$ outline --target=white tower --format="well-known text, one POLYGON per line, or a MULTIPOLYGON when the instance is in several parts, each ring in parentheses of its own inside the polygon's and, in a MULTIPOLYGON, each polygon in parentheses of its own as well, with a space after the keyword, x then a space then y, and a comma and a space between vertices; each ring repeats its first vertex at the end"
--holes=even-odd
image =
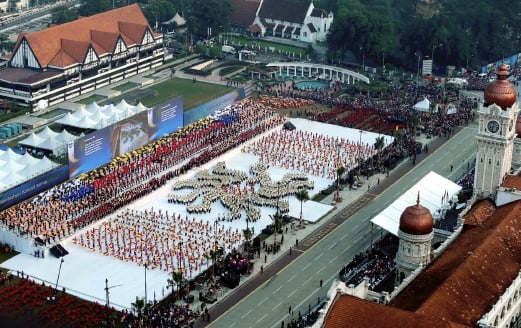
POLYGON ((501 64, 498 68, 497 75, 497 79, 487 86, 484 95, 484 104, 479 104, 478 110, 479 124, 477 136, 477 148, 474 184, 474 192, 478 198, 495 198, 497 187, 500 186, 507 174, 509 174, 512 166, 512 159, 514 140, 516 134, 515 128, 518 112, 518 104, 516 100, 516 91, 513 85, 507 80, 508 74, 507 65, 501 64))
POLYGON ((396 285, 399 285, 405 277, 406 277, 420 265, 427 265, 430 261, 431 247, 431 243, 434 235, 433 230, 433 218, 429 210, 420 204, 420 196, 418 192, 418 197, 416 205, 409 206, 405 209, 400 218, 398 234, 399 242, 398 251, 395 258, 396 270, 396 285))

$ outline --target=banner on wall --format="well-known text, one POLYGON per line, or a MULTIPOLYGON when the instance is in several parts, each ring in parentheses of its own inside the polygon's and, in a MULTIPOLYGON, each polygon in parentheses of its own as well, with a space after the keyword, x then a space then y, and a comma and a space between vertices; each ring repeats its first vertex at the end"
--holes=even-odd
POLYGON ((83 173, 90 171, 109 162, 114 158, 139 148, 165 135, 173 132, 183 126, 183 108, 182 97, 178 97, 167 102, 123 120, 99 130, 95 131, 68 144, 69 175, 71 178, 83 173))

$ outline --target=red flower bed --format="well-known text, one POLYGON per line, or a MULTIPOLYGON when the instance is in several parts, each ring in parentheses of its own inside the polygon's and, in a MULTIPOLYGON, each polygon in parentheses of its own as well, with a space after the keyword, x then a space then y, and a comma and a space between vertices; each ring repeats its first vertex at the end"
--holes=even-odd
MULTIPOLYGON (((36 284, 26 279, 22 279, 7 285, 0 286, 0 317, 22 319, 27 326, 34 326, 54 328, 83 327, 99 327, 106 320, 107 312, 105 307, 95 303, 88 302, 62 292, 62 291, 55 292, 52 287, 36 284), (50 299, 53 294, 55 296, 54 300, 50 299)), ((116 311, 111 309, 111 317, 116 311)))

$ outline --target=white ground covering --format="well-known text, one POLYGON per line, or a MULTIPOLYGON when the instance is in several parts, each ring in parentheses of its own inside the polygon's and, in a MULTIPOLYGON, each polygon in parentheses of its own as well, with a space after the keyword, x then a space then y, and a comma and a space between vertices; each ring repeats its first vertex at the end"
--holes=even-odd
MULTIPOLYGON (((72 243, 72 236, 60 243, 70 254, 64 257, 58 284, 59 288, 65 287, 68 292, 89 300, 94 300, 104 304, 106 299, 105 288, 105 279, 108 279, 110 290, 110 304, 118 309, 129 308, 136 298, 145 296, 145 268, 132 262, 126 262, 88 250, 72 243)), ((15 272, 22 271, 41 280, 56 284, 60 264, 60 260, 48 254, 43 260, 23 253, 4 263, 3 266, 15 272)), ((360 130, 346 128, 300 119, 291 119, 297 130, 313 132, 325 136, 345 138, 356 143, 361 139, 363 143, 373 144, 379 135, 371 132, 360 133, 360 130)), ((139 210, 159 210, 186 215, 185 206, 166 202, 172 181, 155 192, 129 205, 128 208, 139 210)), ((225 161, 227 169, 236 169, 248 172, 251 164, 257 162, 257 156, 243 153, 239 149, 235 149, 206 164, 201 168, 209 170, 219 161, 225 161)), ((170 276, 166 271, 148 269, 146 273, 147 291, 147 299, 159 299, 168 293, 167 280, 170 276)), ((331 206, 309 201, 303 205, 305 221, 317 221, 333 208, 331 206)), ((249 225, 254 228, 256 234, 272 222, 269 216, 275 213, 275 208, 261 208, 261 220, 249 225)), ((212 206, 212 212, 208 214, 189 215, 192 217, 213 223, 220 214, 226 213, 226 209, 217 201, 212 206)), ((312 176, 308 176, 314 183, 314 189, 308 192, 311 197, 330 185, 334 180, 312 176)), ((299 218, 300 202, 293 196, 286 196, 290 206, 289 215, 299 218)), ((243 219, 230 222, 219 222, 227 228, 240 231, 246 228, 245 213, 243 219)), ((268 170, 273 181, 279 181, 288 170, 270 166, 268 170)), ((194 170, 179 178, 185 179, 195 177, 198 170, 194 170)), ((392 137, 385 136, 386 144, 392 143, 392 137)), ((331 154, 332 161, 337 154, 331 154)), ((192 272, 194 277, 198 272, 192 272)))

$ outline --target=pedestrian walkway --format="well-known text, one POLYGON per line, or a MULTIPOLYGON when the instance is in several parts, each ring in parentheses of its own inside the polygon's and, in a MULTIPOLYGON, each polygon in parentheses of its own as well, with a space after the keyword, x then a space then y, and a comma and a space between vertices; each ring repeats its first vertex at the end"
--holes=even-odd
MULTIPOLYGON (((242 277, 239 286, 232 290, 222 286, 216 295, 217 302, 209 305, 211 318, 216 319, 229 308, 229 304, 235 304, 238 300, 223 302, 228 298, 235 298, 236 294, 243 297, 250 293, 240 288, 257 287, 281 269, 277 262, 285 259, 290 261, 310 247, 305 247, 307 238, 319 229, 328 230, 325 225, 343 211, 350 207, 354 207, 351 214, 363 206, 400 177, 410 170, 412 166, 409 160, 405 159, 388 173, 378 173, 366 178, 362 178, 362 186, 356 189, 350 190, 346 187, 340 189, 338 203, 336 199, 336 191, 326 197, 320 202, 329 205, 334 205, 333 209, 322 218, 314 223, 306 222, 304 217, 305 224, 303 228, 299 228, 297 223, 292 230, 290 223, 283 227, 283 234, 276 237, 279 243, 283 235, 284 241, 280 247, 280 251, 276 253, 267 253, 262 250, 260 256, 255 259, 254 267, 250 274, 242 277), (260 282, 254 281, 260 278, 260 282)), ((424 145, 428 143, 430 151, 434 151, 448 139, 444 138, 428 138, 422 133, 416 140, 424 145)), ((194 298, 193 309, 202 311, 201 303, 198 299, 197 291, 192 291, 194 298)), ((422 153, 417 156, 417 164, 428 156, 428 153, 422 153)), ((208 324, 201 319, 195 323, 195 327, 204 327, 208 324)), ((274 243, 274 234, 264 240, 269 245, 274 243)))

